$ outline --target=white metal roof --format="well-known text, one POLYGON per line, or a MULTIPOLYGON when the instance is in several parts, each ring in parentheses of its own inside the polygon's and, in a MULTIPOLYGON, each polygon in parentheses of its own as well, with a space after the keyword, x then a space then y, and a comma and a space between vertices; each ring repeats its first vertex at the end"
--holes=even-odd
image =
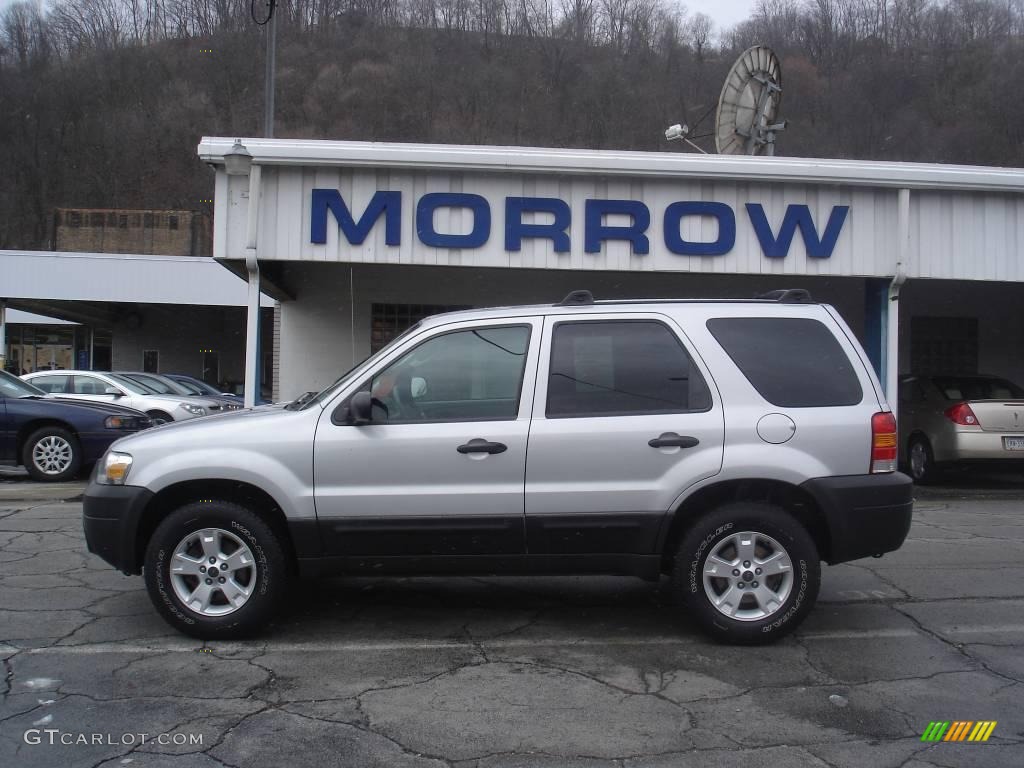
MULTIPOLYGON (((967 190, 997 192, 1024 192, 1024 169, 975 166, 809 158, 710 155, 670 152, 635 152, 545 148, 415 144, 295 139, 241 138, 242 142, 258 164, 285 166, 331 166, 389 168, 412 170, 478 171, 555 174, 593 174, 611 176, 695 177, 705 181, 734 180, 929 189, 967 190)), ((203 137, 197 149, 204 162, 221 165, 235 138, 203 137)))
MULTIPOLYGON (((215 306, 245 306, 247 302, 247 284, 211 258, 173 256, 0 250, 0 298, 96 302, 151 303, 215 306)), ((273 306, 273 300, 263 295, 262 306, 273 306)))
POLYGON ((61 319, 15 309, 6 308, 5 321, 9 324, 53 325, 77 325, 77 323, 61 319))

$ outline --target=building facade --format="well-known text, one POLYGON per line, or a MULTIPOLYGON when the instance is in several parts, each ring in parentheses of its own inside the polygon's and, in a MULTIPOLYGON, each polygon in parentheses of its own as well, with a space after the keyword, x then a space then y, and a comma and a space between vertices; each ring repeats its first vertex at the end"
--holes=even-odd
POLYGON ((327 384, 418 317, 450 308, 559 301, 570 289, 588 288, 599 298, 658 297, 747 297, 781 287, 806 287, 816 299, 834 304, 859 336, 891 392, 898 373, 916 369, 993 373, 1024 381, 1024 174, 1020 170, 900 163, 679 154, 258 139, 241 140, 253 161, 248 175, 229 175, 223 162, 234 140, 204 137, 198 149, 200 158, 217 168, 213 256, 241 271, 248 257, 281 300, 277 392, 284 399, 327 384))
POLYGON ((60 208, 53 213, 52 250, 64 252, 107 253, 183 256, 209 256, 211 252, 211 225, 207 216, 197 211, 181 210, 148 210, 60 208))

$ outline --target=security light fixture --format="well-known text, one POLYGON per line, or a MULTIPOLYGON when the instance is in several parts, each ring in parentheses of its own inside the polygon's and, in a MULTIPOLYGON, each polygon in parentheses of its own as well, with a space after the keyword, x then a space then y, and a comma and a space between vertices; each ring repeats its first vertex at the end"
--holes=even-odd
POLYGON ((241 176, 248 175, 252 164, 252 156, 241 142, 241 139, 236 139, 230 150, 224 154, 225 169, 228 174, 241 176))

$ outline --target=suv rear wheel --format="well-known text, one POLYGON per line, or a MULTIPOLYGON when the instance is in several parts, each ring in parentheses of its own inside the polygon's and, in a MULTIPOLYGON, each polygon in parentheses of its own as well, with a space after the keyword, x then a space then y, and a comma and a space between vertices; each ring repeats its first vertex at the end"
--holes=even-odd
POLYGON ((801 524, 781 508, 764 503, 738 502, 721 507, 698 519, 681 541, 675 560, 672 577, 673 588, 690 616, 694 617, 702 630, 719 641, 748 644, 771 642, 787 634, 799 625, 814 605, 820 584, 820 559, 814 542, 801 524))
POLYGON ((268 525, 249 509, 229 501, 191 502, 173 512, 158 526, 149 543, 145 556, 145 579, 151 601, 168 622, 181 632, 200 639, 245 637, 272 620, 287 589, 288 563, 281 542, 268 525))

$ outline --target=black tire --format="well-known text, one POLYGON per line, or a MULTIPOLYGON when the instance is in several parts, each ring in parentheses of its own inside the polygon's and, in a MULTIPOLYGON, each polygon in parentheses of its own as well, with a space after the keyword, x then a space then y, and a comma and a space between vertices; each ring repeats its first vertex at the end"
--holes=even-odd
POLYGON ((188 504, 171 513, 157 527, 147 546, 144 563, 145 580, 150 599, 165 620, 181 633, 200 639, 223 639, 249 637, 273 619, 288 589, 289 575, 288 560, 281 540, 263 520, 250 510, 233 502, 214 500, 188 504), (222 616, 208 616, 190 608, 176 593, 170 572, 171 560, 176 548, 188 535, 205 528, 219 529, 235 536, 248 547, 253 556, 252 593, 240 607, 222 616))
POLYGON ((75 479, 81 470, 82 460, 82 450, 78 440, 73 433, 66 429, 56 426, 47 426, 37 430, 30 435, 24 444, 21 457, 23 465, 32 479, 47 482, 63 482, 75 479), (61 471, 52 472, 37 463, 34 455, 39 444, 47 439, 58 441, 53 450, 70 450, 70 460, 61 471))
MULTIPOLYGON (((802 524, 781 508, 766 503, 750 502, 736 502, 714 509, 697 520, 681 540, 672 571, 672 586, 674 594, 702 630, 718 641, 733 644, 761 644, 775 641, 792 631, 802 622, 815 603, 820 585, 820 559, 816 545, 802 524), (788 594, 779 607, 763 618, 740 619, 729 617, 715 607, 705 589, 703 573, 706 561, 719 545, 734 534, 747 531, 772 537, 784 550, 792 564, 792 579, 788 594)), ((754 599, 753 595, 740 599, 738 606, 742 608, 754 599)), ((713 580, 712 586, 725 581, 713 580)))
POLYGON ((164 411, 156 410, 147 411, 147 413, 153 422, 154 426, 164 423, 172 423, 174 420, 172 416, 164 411))
POLYGON ((907 464, 908 472, 915 483, 921 485, 927 485, 939 482, 942 478, 942 469, 936 464, 930 441, 923 435, 918 434, 911 438, 908 445, 907 464), (915 461, 915 451, 921 451, 921 462, 918 466, 915 461))

